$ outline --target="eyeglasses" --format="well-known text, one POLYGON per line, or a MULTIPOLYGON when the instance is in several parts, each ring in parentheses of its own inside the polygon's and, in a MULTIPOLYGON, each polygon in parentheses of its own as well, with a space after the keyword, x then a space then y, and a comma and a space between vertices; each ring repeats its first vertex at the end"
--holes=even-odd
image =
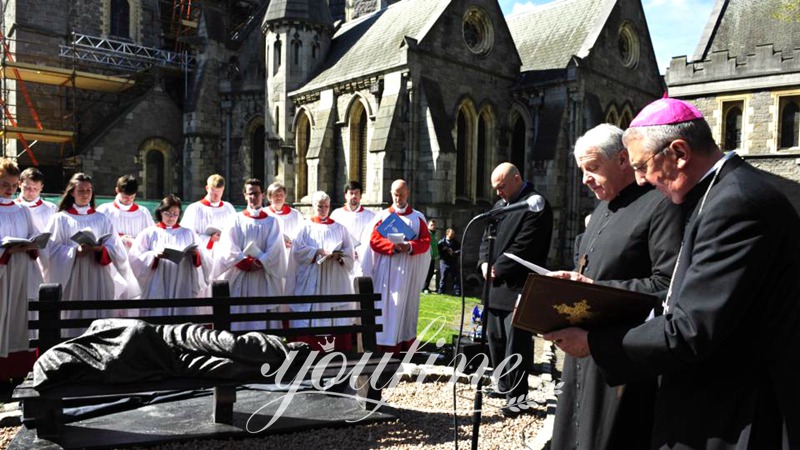
POLYGON ((647 170, 649 162, 655 158, 658 155, 664 152, 670 148, 668 145, 652 155, 643 162, 636 165, 631 164, 632 169, 636 172, 641 173, 645 173, 647 170))
POLYGON ((180 212, 176 212, 164 211, 162 213, 163 216, 170 217, 176 217, 180 216, 181 213, 180 212))

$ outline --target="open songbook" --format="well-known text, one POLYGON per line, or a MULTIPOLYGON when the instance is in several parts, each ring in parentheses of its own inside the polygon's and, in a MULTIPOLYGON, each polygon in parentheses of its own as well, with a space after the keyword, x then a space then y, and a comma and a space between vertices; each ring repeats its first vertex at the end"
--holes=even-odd
POLYGON ((98 237, 95 237, 94 231, 89 228, 85 228, 72 235, 70 239, 79 245, 98 246, 104 244, 107 239, 111 237, 112 233, 107 233, 98 237))
POLYGON ((191 252, 197 249, 197 244, 191 244, 182 249, 179 249, 171 247, 165 247, 161 253, 161 257, 170 261, 176 264, 180 264, 181 261, 191 252))
POLYGON ((51 235, 51 233, 45 232, 33 237, 29 239, 7 236, 2 238, 2 243, 0 247, 4 248, 8 248, 13 246, 34 244, 38 249, 44 249, 46 246, 51 235))
POLYGON ((322 264, 326 261, 334 258, 337 254, 343 256, 344 258, 345 254, 341 249, 344 243, 340 242, 338 244, 331 246, 327 246, 326 250, 328 254, 316 260, 316 264, 322 264))
POLYGON ((262 251, 254 242, 250 242, 243 250, 243 253, 247 256, 249 256, 255 259, 259 259, 259 258, 263 252, 262 251))

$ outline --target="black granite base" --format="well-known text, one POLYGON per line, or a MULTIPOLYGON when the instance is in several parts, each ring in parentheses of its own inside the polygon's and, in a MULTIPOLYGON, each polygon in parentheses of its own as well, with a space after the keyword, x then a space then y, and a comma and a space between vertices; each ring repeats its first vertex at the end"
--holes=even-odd
POLYGON ((278 419, 268 426, 277 411, 285 393, 253 389, 238 390, 234 411, 234 426, 214 423, 212 419, 213 399, 211 395, 145 406, 132 410, 105 415, 75 422, 66 425, 60 437, 53 441, 38 439, 34 430, 29 430, 23 427, 9 446, 9 450, 37 449, 86 448, 98 449, 114 448, 137 445, 148 446, 171 442, 208 438, 220 439, 249 437, 292 432, 310 429, 349 426, 396 419, 392 409, 384 406, 377 412, 365 411, 355 399, 310 391, 296 393, 278 419))

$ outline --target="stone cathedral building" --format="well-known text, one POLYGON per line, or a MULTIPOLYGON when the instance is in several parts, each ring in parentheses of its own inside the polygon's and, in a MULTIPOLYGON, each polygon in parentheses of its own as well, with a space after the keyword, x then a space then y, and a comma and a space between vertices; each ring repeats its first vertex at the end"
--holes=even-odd
POLYGON ((717 0, 691 62, 684 56, 673 58, 666 76, 670 95, 691 101, 703 112, 710 124, 716 140, 724 150, 735 150, 752 164, 772 174, 774 180, 791 199, 796 208, 800 209, 800 190, 796 182, 800 180, 800 77, 800 28, 797 9, 791 9, 789 1, 717 0))
POLYGON ((570 149, 582 132, 604 121, 625 126, 643 105, 664 94, 640 0, 560 0, 505 18, 496 0, 207 0, 202 2, 154 0, 30 0, 4 2, 3 32, 10 45, 3 59, 3 99, 10 107, 3 126, 4 152, 28 166, 35 160, 48 175, 48 191, 57 192, 71 173, 82 170, 94 176, 98 193, 111 193, 117 175, 133 172, 144 180, 141 194, 150 200, 175 191, 188 201, 201 197, 206 176, 216 172, 228 177, 230 199, 240 204, 239 187, 247 176, 284 182, 291 202, 303 208, 314 190, 326 190, 337 202, 347 179, 360 180, 365 187, 363 203, 376 208, 387 205, 391 181, 402 177, 410 183, 412 206, 460 232, 472 216, 489 209, 495 198, 488 178, 498 162, 513 161, 551 202, 556 219, 550 265, 563 268, 571 260, 572 242, 584 214, 592 210, 594 199, 582 185, 570 149))

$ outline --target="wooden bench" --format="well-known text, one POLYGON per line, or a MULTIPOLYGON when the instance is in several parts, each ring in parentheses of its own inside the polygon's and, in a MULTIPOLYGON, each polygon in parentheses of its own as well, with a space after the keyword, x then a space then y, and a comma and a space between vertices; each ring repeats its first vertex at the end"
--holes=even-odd
MULTIPOLYGON (((382 312, 374 306, 380 295, 373 293, 371 278, 357 278, 354 282, 357 294, 321 296, 231 298, 227 282, 214 282, 212 298, 180 299, 69 301, 61 301, 61 285, 46 284, 41 286, 39 302, 30 302, 29 310, 39 312, 39 319, 29 321, 29 329, 38 331, 39 339, 31 339, 31 348, 38 348, 41 353, 67 339, 60 336, 63 329, 87 328, 94 319, 61 319, 61 311, 90 310, 134 310, 151 308, 212 307, 213 314, 140 317, 151 324, 171 324, 190 323, 211 324, 214 329, 230 330, 232 322, 342 318, 352 317, 360 319, 356 325, 267 330, 266 333, 288 338, 299 336, 340 334, 349 333, 360 336, 363 350, 328 359, 324 367, 320 367, 322 378, 337 378, 343 373, 350 374, 358 364, 357 379, 342 383, 338 388, 345 387, 350 383, 358 387, 350 392, 357 396, 363 409, 371 409, 381 398, 381 389, 400 367, 400 360, 376 351, 376 334, 382 327, 375 320, 382 312), (258 305, 277 305, 334 302, 355 302, 355 309, 331 311, 241 313, 231 313, 231 306, 258 305)), ((53 438, 59 436, 64 424, 62 413, 65 399, 88 399, 99 402, 128 394, 214 388, 213 418, 216 423, 232 425, 237 386, 254 383, 271 383, 274 377, 260 377, 248 380, 224 380, 205 378, 172 378, 155 381, 116 384, 74 383, 36 390, 31 376, 15 389, 12 398, 22 403, 23 423, 27 428, 35 428, 39 438, 53 438)), ((301 363, 290 367, 283 377, 284 382, 300 376, 304 380, 310 380, 315 364, 303 372, 299 371, 301 363)), ((320 353, 315 363, 326 354, 320 353)), ((235 331, 242 334, 248 330, 235 331)))

